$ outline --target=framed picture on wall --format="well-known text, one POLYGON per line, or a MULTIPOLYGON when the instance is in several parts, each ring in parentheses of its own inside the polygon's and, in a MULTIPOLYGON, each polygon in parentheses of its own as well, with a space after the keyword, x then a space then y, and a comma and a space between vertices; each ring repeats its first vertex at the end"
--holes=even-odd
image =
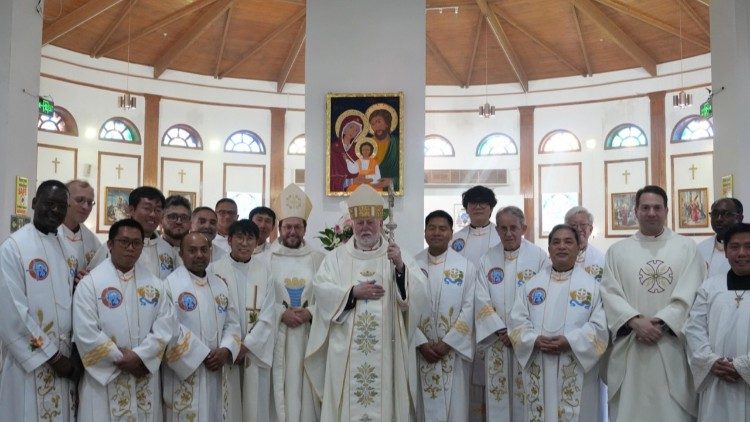
POLYGON ((196 192, 183 191, 179 191, 169 190, 168 192, 168 196, 172 196, 177 195, 182 196, 188 199, 190 202, 192 209, 195 209, 200 204, 197 204, 197 196, 196 192))
POLYGON ((674 211, 678 214, 678 222, 679 228, 703 228, 708 227, 709 223, 708 216, 709 212, 708 193, 708 188, 691 188, 687 189, 678 189, 678 209, 674 211))
POLYGON ((462 204, 454 204, 454 216, 453 214, 454 222, 454 230, 458 230, 470 224, 470 218, 466 210, 464 209, 462 204))
POLYGON ((129 188, 111 187, 105 187, 105 210, 104 221, 106 225, 112 225, 117 221, 129 217, 129 212, 128 207, 130 194, 133 189, 129 188))
POLYGON ((614 230, 633 230, 638 228, 638 225, 635 214, 636 192, 629 192, 625 193, 611 193, 611 216, 612 226, 614 230))
POLYGON ((326 194, 330 196, 343 196, 351 194, 360 184, 367 183, 377 190, 386 192, 391 184, 396 195, 403 196, 404 180, 404 132, 403 93, 328 93, 326 100, 326 194))

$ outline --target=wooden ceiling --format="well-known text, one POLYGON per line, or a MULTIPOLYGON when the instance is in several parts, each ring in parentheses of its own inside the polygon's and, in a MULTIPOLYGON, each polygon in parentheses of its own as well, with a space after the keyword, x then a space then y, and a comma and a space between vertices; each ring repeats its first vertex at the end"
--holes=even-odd
MULTIPOLYGON (((517 82, 527 91, 530 80, 570 76, 584 76, 621 69, 640 68, 655 76, 657 64, 681 59, 698 55, 710 52, 709 11, 710 0, 427 0, 427 84, 465 86, 517 82)), ((156 79, 168 69, 213 76, 275 81, 280 93, 286 83, 304 83, 305 17, 305 0, 46 0, 44 12, 43 45, 50 44, 99 58, 104 57, 152 66, 156 79)))

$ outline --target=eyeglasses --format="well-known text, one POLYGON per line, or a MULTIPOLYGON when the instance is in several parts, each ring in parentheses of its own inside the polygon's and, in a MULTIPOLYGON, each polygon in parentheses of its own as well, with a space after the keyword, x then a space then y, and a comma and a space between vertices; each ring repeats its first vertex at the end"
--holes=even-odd
POLYGON ((168 221, 173 222, 178 221, 182 222, 186 222, 190 220, 190 216, 186 214, 180 214, 170 213, 165 216, 168 221))
POLYGON ((135 249, 139 249, 143 247, 144 243, 141 239, 136 239, 114 238, 116 239, 113 239, 115 243, 124 249, 127 249, 128 247, 132 247, 135 249))
POLYGON ((568 225, 576 230, 583 230, 593 225, 586 223, 582 224, 570 224, 568 225))
POLYGON ((738 213, 736 212, 724 210, 720 211, 714 210, 709 213, 711 217, 715 219, 720 218, 729 218, 738 215, 738 213))
POLYGON ((96 204, 95 201, 87 199, 88 198, 82 197, 75 197, 77 198, 73 198, 74 202, 80 205, 87 205, 91 207, 96 204))

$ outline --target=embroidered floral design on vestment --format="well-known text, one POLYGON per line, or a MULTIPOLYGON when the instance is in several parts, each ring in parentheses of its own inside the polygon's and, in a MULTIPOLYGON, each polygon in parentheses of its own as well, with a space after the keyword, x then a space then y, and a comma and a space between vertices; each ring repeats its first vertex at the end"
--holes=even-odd
POLYGON ((145 285, 137 288, 137 292, 139 299, 139 303, 143 306, 151 305, 156 306, 160 297, 160 294, 158 289, 151 285, 145 285))
POLYGON ((368 311, 364 311, 363 313, 359 314, 355 320, 354 328, 357 333, 354 342, 357 346, 358 350, 366 356, 374 350, 374 346, 379 342, 374 333, 379 326, 379 324, 374 315, 368 311))
POLYGON ((365 407, 373 404, 379 393, 375 389, 373 385, 377 380, 378 376, 375 371, 375 367, 366 362, 357 368, 354 375, 355 383, 355 389, 354 394, 357 398, 357 403, 365 407))
POLYGON ((668 286, 673 283, 673 269, 663 261, 659 260, 650 260, 639 271, 639 280, 642 285, 647 288, 649 293, 660 293, 665 291, 668 286))
POLYGON ((590 309, 592 302, 592 294, 585 289, 581 288, 572 292, 572 289, 569 293, 571 299, 569 302, 570 306, 573 307, 580 306, 586 309, 590 309))

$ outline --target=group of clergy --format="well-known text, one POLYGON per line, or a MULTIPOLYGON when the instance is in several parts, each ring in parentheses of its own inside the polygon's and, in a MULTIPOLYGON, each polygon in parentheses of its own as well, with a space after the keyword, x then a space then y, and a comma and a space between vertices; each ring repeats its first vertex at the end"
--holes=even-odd
POLYGON ((602 252, 589 243, 594 217, 583 207, 573 207, 549 234, 547 251, 524 239, 527 226, 522 209, 502 206, 491 220, 497 200, 492 189, 476 185, 461 196, 471 224, 453 234, 453 217, 440 209, 426 215, 424 233, 427 248, 414 257, 402 253, 391 230, 385 230, 383 196, 364 184, 346 200, 354 237, 325 255, 304 241, 312 203, 295 184, 283 189, 272 208, 256 207, 246 219, 239 219, 236 202, 225 197, 213 207, 194 207, 182 196, 165 197, 157 188, 142 186, 130 192, 127 218, 113 223, 104 246, 83 224, 93 209, 95 194, 88 182, 48 180, 40 184, 32 202, 33 220, 0 244, 0 351, 0 413, 4 420, 283 421, 637 421, 746 420, 750 418, 750 304, 742 301, 750 285, 750 225, 744 224, 740 200, 725 197, 712 204, 710 216, 716 236, 699 244, 666 228, 667 194, 659 186, 645 186, 635 194, 639 231, 602 252), (278 239, 270 240, 278 224, 278 239))

